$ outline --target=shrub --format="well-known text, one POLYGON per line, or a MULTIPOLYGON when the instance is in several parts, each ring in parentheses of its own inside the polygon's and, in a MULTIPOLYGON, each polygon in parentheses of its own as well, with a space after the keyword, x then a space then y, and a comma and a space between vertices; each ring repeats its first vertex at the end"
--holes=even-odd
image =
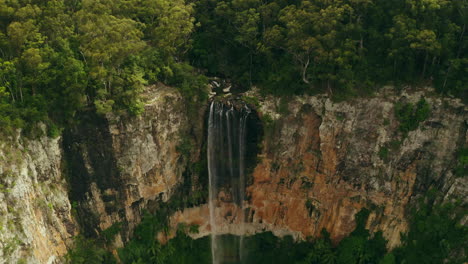
POLYGON ((395 106, 395 115, 397 119, 400 123, 399 130, 406 136, 409 132, 418 129, 419 123, 425 120, 429 117, 430 113, 430 106, 423 97, 417 102, 416 106, 410 103, 403 104, 398 102, 395 106))
POLYGON ((91 239, 84 238, 83 236, 77 236, 74 240, 74 247, 70 250, 66 256, 67 263, 74 264, 111 264, 116 263, 115 259, 110 252, 107 251, 103 248, 98 245, 95 240, 91 239))
POLYGON ((460 223, 467 213, 460 207, 460 203, 433 204, 436 197, 435 191, 430 191, 426 199, 420 199, 418 208, 414 208, 411 214, 409 232, 403 235, 402 240, 402 246, 394 251, 398 263, 466 263, 466 252, 468 237, 468 228, 460 223))
POLYGON ((454 170, 454 172, 455 176, 459 177, 463 177, 468 175, 468 148, 463 148, 459 150, 457 154, 457 165, 454 170))
POLYGON ((381 147, 378 154, 380 158, 380 159, 385 160, 387 160, 389 152, 388 148, 386 147, 381 147))
POLYGON ((260 107, 260 104, 258 98, 249 96, 244 96, 246 95, 242 96, 242 101, 243 101, 249 105, 253 107, 258 108, 260 107))

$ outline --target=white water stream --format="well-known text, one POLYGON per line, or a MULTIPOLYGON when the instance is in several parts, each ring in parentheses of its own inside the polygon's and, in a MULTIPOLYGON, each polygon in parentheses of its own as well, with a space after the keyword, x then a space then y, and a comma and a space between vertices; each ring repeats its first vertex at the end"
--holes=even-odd
POLYGON ((207 152, 209 179, 209 203, 211 234, 211 251, 213 264, 242 263, 244 258, 243 249, 243 236, 228 243, 221 238, 218 226, 223 220, 219 213, 220 204, 227 201, 221 201, 218 196, 221 190, 225 195, 224 200, 234 203, 240 208, 239 223, 240 233, 244 233, 244 223, 245 219, 244 210, 245 188, 245 153, 246 127, 247 119, 250 113, 250 109, 245 105, 238 110, 230 103, 224 103, 213 101, 210 107, 208 126, 208 137, 207 152))

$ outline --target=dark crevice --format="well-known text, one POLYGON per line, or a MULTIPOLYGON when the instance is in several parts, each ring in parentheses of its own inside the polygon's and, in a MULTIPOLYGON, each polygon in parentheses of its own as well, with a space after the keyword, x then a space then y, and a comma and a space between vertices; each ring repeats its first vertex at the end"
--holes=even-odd
MULTIPOLYGON (((112 138, 109 132, 107 120, 91 112, 80 113, 77 117, 80 122, 66 129, 63 134, 63 143, 64 155, 67 165, 67 177, 69 185, 69 197, 75 209, 77 219, 85 235, 92 237, 96 236, 96 229, 99 225, 99 219, 87 204, 87 195, 90 191, 91 185, 94 181, 102 194, 105 189, 115 189, 119 186, 120 180, 120 173, 117 167, 112 146, 112 138)), ((106 211, 110 213, 118 209, 118 205, 114 204, 120 200, 118 196, 119 192, 116 192, 117 196, 112 197, 112 203, 106 203, 106 211)))

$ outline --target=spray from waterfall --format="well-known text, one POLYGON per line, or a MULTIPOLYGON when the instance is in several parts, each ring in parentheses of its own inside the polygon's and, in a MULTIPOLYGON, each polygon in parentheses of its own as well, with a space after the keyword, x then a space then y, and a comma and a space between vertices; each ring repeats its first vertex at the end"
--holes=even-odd
POLYGON ((243 249, 243 235, 234 242, 227 243, 220 238, 221 232, 218 225, 222 224, 223 219, 220 214, 220 208, 223 203, 231 203, 236 204, 239 209, 237 216, 241 235, 245 233, 244 226, 245 217, 244 212, 245 186, 245 159, 246 127, 247 119, 251 111, 245 104, 236 107, 233 102, 224 103, 214 101, 211 103, 208 123, 208 141, 207 152, 209 179, 209 203, 211 234, 211 253, 214 264, 235 263, 242 263, 244 258, 243 249), (218 196, 223 192, 223 200, 218 196))

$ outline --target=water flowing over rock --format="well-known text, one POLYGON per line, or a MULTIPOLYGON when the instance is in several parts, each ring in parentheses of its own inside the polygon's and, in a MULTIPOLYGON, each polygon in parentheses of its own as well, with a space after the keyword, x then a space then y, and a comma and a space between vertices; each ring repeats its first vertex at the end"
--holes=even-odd
POLYGON ((209 177, 209 206, 211 233, 211 240, 212 258, 214 264, 223 263, 238 263, 242 262, 243 254, 243 248, 244 210, 245 186, 246 182, 245 175, 245 143, 247 118, 250 113, 250 109, 244 104, 241 109, 237 109, 234 104, 230 102, 226 105, 224 103, 213 101, 210 108, 208 124, 208 138, 207 153, 209 177), (237 224, 241 234, 240 238, 233 238, 235 241, 229 243, 220 237, 222 233, 217 227, 220 221, 226 219, 220 215, 224 207, 231 207, 235 208, 236 215, 233 217, 237 224))

